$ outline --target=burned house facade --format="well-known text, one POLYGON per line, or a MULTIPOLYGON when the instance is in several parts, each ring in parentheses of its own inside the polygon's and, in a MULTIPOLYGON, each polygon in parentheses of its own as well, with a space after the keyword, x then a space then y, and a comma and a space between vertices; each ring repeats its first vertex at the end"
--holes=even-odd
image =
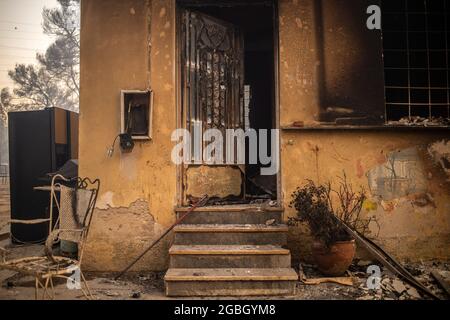
MULTIPOLYGON (((185 211, 189 201, 207 194, 215 200, 209 211, 226 215, 251 209, 282 213, 283 221, 296 214, 289 204, 292 192, 307 180, 324 183, 345 173, 354 186, 364 186, 368 193, 364 214, 376 216, 380 227, 377 242, 399 259, 448 259, 450 255, 450 194, 448 124, 450 103, 449 90, 449 5, 446 1, 294 0, 217 1, 199 0, 83 0, 81 6, 81 85, 79 131, 79 171, 81 176, 99 177, 102 185, 85 255, 86 270, 120 271, 154 239, 176 220, 177 214, 185 211), (276 174, 260 174, 270 164, 260 157, 252 163, 248 162, 251 152, 246 148, 244 165, 233 157, 221 164, 200 163, 194 159, 178 164, 173 161, 174 131, 184 128, 193 133, 196 126, 225 133, 226 129, 254 129, 258 141, 268 140, 267 154, 280 155, 276 174), (108 152, 117 134, 131 130, 134 146, 130 152, 108 152), (367 28, 368 9, 372 4, 381 7, 383 30, 367 28)), ((287 229, 287 246, 293 259, 309 259, 311 238, 306 227, 298 226, 287 229)), ((135 266, 135 270, 167 270, 173 237, 168 237, 135 266)), ((233 151, 224 146, 224 157, 233 151)))

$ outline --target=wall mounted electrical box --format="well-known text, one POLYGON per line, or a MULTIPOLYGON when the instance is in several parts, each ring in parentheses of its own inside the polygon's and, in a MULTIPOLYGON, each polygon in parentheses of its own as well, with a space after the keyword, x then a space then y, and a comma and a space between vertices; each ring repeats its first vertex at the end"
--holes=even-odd
POLYGON ((133 140, 148 140, 152 138, 152 122, 153 100, 153 91, 126 90, 121 90, 121 133, 127 133, 131 136, 133 140))

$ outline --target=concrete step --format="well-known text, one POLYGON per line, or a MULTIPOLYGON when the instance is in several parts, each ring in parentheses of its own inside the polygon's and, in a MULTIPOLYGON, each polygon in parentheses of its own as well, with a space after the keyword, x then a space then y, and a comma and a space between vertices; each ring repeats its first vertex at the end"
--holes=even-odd
POLYGON ((208 269, 182 269, 170 268, 165 275, 166 293, 169 296, 257 296, 280 295, 287 296, 294 295, 298 277, 294 270, 290 268, 268 268, 264 269, 248 268, 238 268, 224 269, 220 268, 208 269))
POLYGON ((189 246, 177 245, 173 245, 169 251, 170 257, 170 268, 289 268, 291 264, 291 258, 289 250, 277 246, 267 245, 263 246, 249 245, 193 245, 189 246))
MULTIPOLYGON (((274 220, 276 224, 282 223, 282 209, 261 210, 257 208, 247 208, 243 209, 235 208, 236 209, 230 208, 225 211, 217 209, 207 208, 200 208, 195 211, 190 213, 181 224, 266 224, 267 221, 274 220)), ((178 218, 185 214, 187 210, 186 208, 180 208, 176 210, 178 218)))
POLYGON ((174 228, 175 237, 174 244, 177 245, 220 245, 224 244, 231 245, 276 245, 281 246, 286 244, 286 233, 289 229, 284 225, 279 225, 269 226, 261 224, 249 224, 245 225, 235 224, 200 224, 190 225, 186 224, 184 225, 179 225, 174 228))

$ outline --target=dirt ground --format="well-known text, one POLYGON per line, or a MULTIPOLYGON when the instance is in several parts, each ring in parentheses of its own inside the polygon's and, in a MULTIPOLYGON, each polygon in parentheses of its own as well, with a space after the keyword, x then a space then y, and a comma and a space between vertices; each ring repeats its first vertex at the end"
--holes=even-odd
MULTIPOLYGON (((389 273, 383 273, 379 290, 367 290, 367 267, 375 263, 370 261, 356 261, 349 270, 346 276, 351 277, 353 284, 348 286, 330 283, 325 283, 317 285, 306 285, 299 282, 297 286, 297 292, 295 296, 279 297, 221 297, 216 299, 259 299, 263 300, 276 299, 307 300, 407 300, 430 299, 389 273)), ((154 300, 171 299, 165 296, 163 279, 164 273, 141 272, 127 274, 118 281, 114 280, 114 274, 85 273, 89 285, 96 299, 107 300, 126 300, 131 299, 154 300)), ((34 279, 29 276, 25 276, 6 270, 0 270, 0 300, 30 300, 35 298, 34 279)), ((406 265, 410 272, 436 294, 443 299, 449 298, 437 283, 430 275, 431 271, 438 271, 444 279, 450 280, 450 262, 435 261, 411 264, 406 265)), ((43 246, 11 246, 9 239, 0 240, 0 247, 7 248, 10 252, 7 259, 12 259, 30 256, 38 256, 43 255, 43 246)), ((7 184, 0 184, 0 235, 9 232, 9 192, 7 184)), ((55 300, 70 300, 85 299, 80 290, 68 290, 65 280, 59 280, 55 285, 55 300)), ((312 265, 302 264, 302 270, 307 279, 324 277, 312 265)))
MULTIPOLYGON (((268 300, 273 299, 312 300, 409 300, 430 299, 388 273, 383 273, 380 290, 369 290, 366 285, 367 277, 365 271, 372 262, 368 261, 357 261, 350 269, 347 275, 352 277, 354 284, 350 286, 328 283, 316 285, 305 285, 299 282, 297 286, 297 292, 296 296, 278 297, 250 297, 238 298, 239 300, 254 299, 268 300)), ((114 280, 114 274, 108 273, 86 273, 89 285, 96 299, 107 300, 126 300, 131 299, 154 300, 171 299, 165 296, 164 289, 163 273, 143 272, 139 273, 131 273, 126 275, 118 281, 114 280)), ((34 278, 27 276, 22 276, 16 273, 0 269, 0 300, 29 300, 34 299, 34 278)), ((445 293, 431 277, 430 272, 434 269, 449 280, 450 263, 436 262, 428 262, 417 264, 407 264, 406 267, 423 283, 442 299, 448 299, 445 293)), ((6 247, 11 251, 8 258, 12 259, 27 256, 43 255, 43 246, 17 246, 11 247, 5 240, 0 242, 0 246, 6 247)), ((80 290, 68 290, 65 280, 59 280, 55 285, 55 300, 85 299, 80 290)), ((320 273, 311 265, 305 265, 301 267, 307 279, 322 277, 320 273)), ((238 299, 231 297, 221 297, 217 299, 238 299)))

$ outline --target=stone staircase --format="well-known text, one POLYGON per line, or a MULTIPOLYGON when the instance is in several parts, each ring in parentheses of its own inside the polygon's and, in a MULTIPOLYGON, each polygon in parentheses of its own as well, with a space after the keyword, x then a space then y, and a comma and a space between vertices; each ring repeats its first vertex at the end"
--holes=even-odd
MULTIPOLYGON (((294 295, 298 277, 296 273, 291 267, 291 258, 289 250, 281 248, 286 244, 288 227, 281 223, 282 211, 278 209, 234 208, 219 207, 217 208, 201 208, 192 213, 178 226, 174 228, 175 237, 174 242, 169 251, 170 259, 170 266, 165 276, 166 294, 170 296, 237 296, 294 295), (268 221, 276 223, 267 225, 268 221)), ((186 209, 179 209, 176 215, 182 215, 186 209)))

